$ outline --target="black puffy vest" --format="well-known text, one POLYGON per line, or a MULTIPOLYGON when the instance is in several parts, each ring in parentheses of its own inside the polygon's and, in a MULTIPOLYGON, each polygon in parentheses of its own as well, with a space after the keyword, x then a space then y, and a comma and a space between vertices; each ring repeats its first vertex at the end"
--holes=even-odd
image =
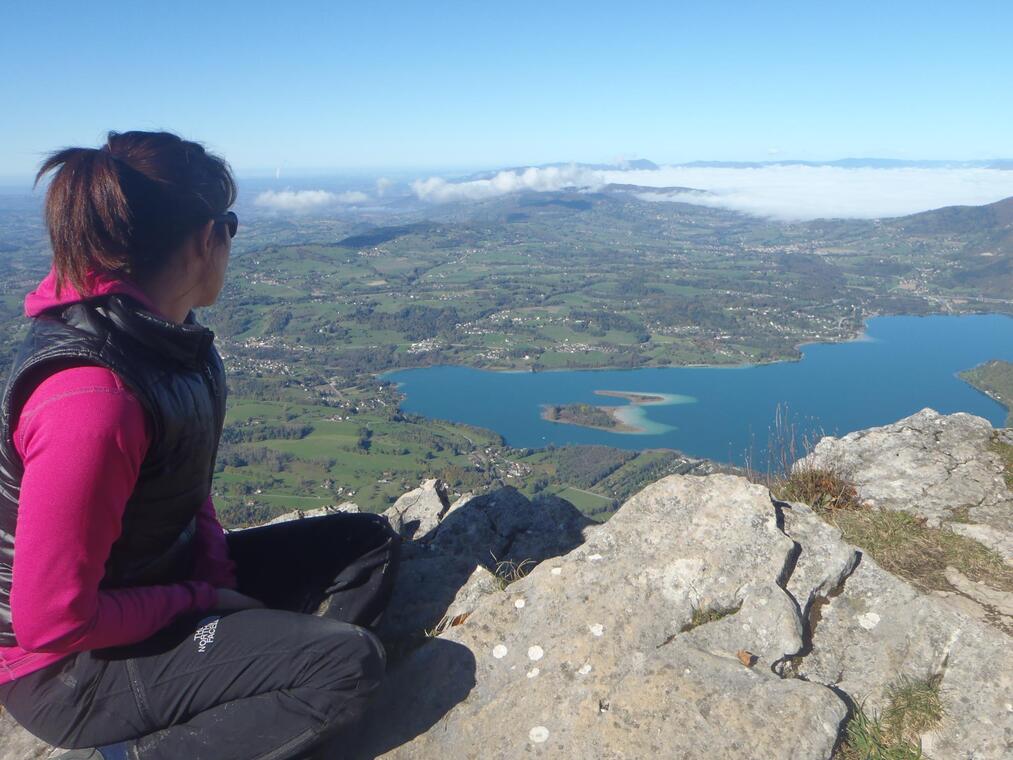
POLYGON ((213 345, 214 334, 189 316, 184 325, 159 320, 126 295, 111 295, 48 310, 32 320, 30 331, 15 358, 0 409, 0 646, 16 645, 11 617, 10 596, 15 548, 15 532, 23 466, 13 444, 14 414, 44 378, 64 368, 85 365, 105 366, 115 372, 145 408, 151 425, 152 441, 122 518, 122 533, 110 549, 102 588, 161 584, 185 579, 191 570, 195 516, 210 491, 216 454, 224 417, 226 391, 223 364, 213 345))

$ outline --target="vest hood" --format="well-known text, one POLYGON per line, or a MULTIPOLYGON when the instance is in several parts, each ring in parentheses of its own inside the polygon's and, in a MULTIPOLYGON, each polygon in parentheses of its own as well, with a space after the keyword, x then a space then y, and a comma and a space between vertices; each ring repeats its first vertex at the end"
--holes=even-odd
POLYGON ((112 274, 90 271, 87 276, 87 294, 81 294, 70 282, 65 282, 57 295, 55 267, 49 273, 34 290, 25 296, 24 307, 26 316, 33 318, 51 308, 84 301, 88 299, 111 294, 123 294, 132 297, 146 309, 158 316, 162 316, 141 289, 127 280, 119 278, 112 274))
MULTIPOLYGON (((89 271, 86 284, 87 294, 80 293, 70 282, 65 282, 57 295, 55 267, 48 274, 33 291, 26 295, 24 304, 26 317, 35 318, 54 308, 105 301, 101 312, 126 333, 132 335, 150 348, 189 366, 198 366, 214 337, 211 331, 197 323, 194 315, 191 311, 182 325, 167 321, 145 293, 135 284, 114 274, 89 271), (115 296, 126 296, 140 305, 143 311, 135 311, 115 296)), ((76 324, 77 318, 91 312, 78 312, 72 309, 65 318, 71 325, 76 324)))

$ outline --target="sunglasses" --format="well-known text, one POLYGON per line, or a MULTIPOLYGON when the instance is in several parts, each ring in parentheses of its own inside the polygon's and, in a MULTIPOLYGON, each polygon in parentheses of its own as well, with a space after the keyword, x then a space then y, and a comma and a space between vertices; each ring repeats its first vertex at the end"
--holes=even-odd
POLYGON ((216 222, 223 222, 227 224, 229 234, 230 238, 234 238, 237 233, 238 227, 238 217, 234 211, 229 211, 211 218, 216 222))

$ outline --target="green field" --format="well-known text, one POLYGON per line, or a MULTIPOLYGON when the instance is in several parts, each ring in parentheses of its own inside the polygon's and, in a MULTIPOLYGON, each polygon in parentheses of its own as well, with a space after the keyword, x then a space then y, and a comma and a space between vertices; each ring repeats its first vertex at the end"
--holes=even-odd
POLYGON ((1005 425, 1013 428, 1013 363, 998 360, 994 360, 960 373, 960 377, 975 387, 984 392, 1006 407, 1008 412, 1005 425))

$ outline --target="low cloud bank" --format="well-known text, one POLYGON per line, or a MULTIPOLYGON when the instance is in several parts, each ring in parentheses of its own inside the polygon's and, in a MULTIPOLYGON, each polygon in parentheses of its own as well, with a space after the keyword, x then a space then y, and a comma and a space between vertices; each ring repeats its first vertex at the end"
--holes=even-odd
POLYGON ((480 200, 520 191, 556 191, 571 187, 586 189, 595 189, 603 184, 598 172, 575 166, 528 168, 522 171, 501 171, 492 178, 453 183, 437 177, 412 182, 412 189, 418 198, 424 201, 439 202, 470 200, 480 200))
POLYGON ((593 190, 610 183, 638 185, 648 188, 692 187, 709 193, 641 193, 641 199, 653 201, 675 201, 718 207, 781 220, 802 220, 818 218, 870 218, 899 216, 951 205, 982 205, 1013 196, 1013 171, 978 168, 851 168, 812 166, 769 166, 758 168, 721 168, 664 166, 656 170, 594 170, 575 166, 559 168, 530 168, 520 172, 504 171, 489 179, 452 183, 437 177, 413 183, 414 192, 422 201, 441 202, 484 199, 519 191, 549 191, 572 187, 593 190))
POLYGON ((302 213, 324 209, 331 206, 357 204, 367 202, 369 198, 368 194, 358 191, 350 191, 337 193, 321 190, 285 190, 283 191, 266 191, 259 194, 253 202, 259 207, 281 212, 302 213))
POLYGON ((843 218, 870 218, 899 216, 951 205, 982 205, 1013 196, 1013 172, 973 168, 899 168, 893 169, 787 166, 771 166, 749 169, 663 167, 655 172, 606 172, 610 182, 623 182, 654 187, 681 186, 709 190, 710 194, 644 194, 643 199, 678 201, 731 209, 751 214, 785 220, 800 220, 824 217, 843 218))

